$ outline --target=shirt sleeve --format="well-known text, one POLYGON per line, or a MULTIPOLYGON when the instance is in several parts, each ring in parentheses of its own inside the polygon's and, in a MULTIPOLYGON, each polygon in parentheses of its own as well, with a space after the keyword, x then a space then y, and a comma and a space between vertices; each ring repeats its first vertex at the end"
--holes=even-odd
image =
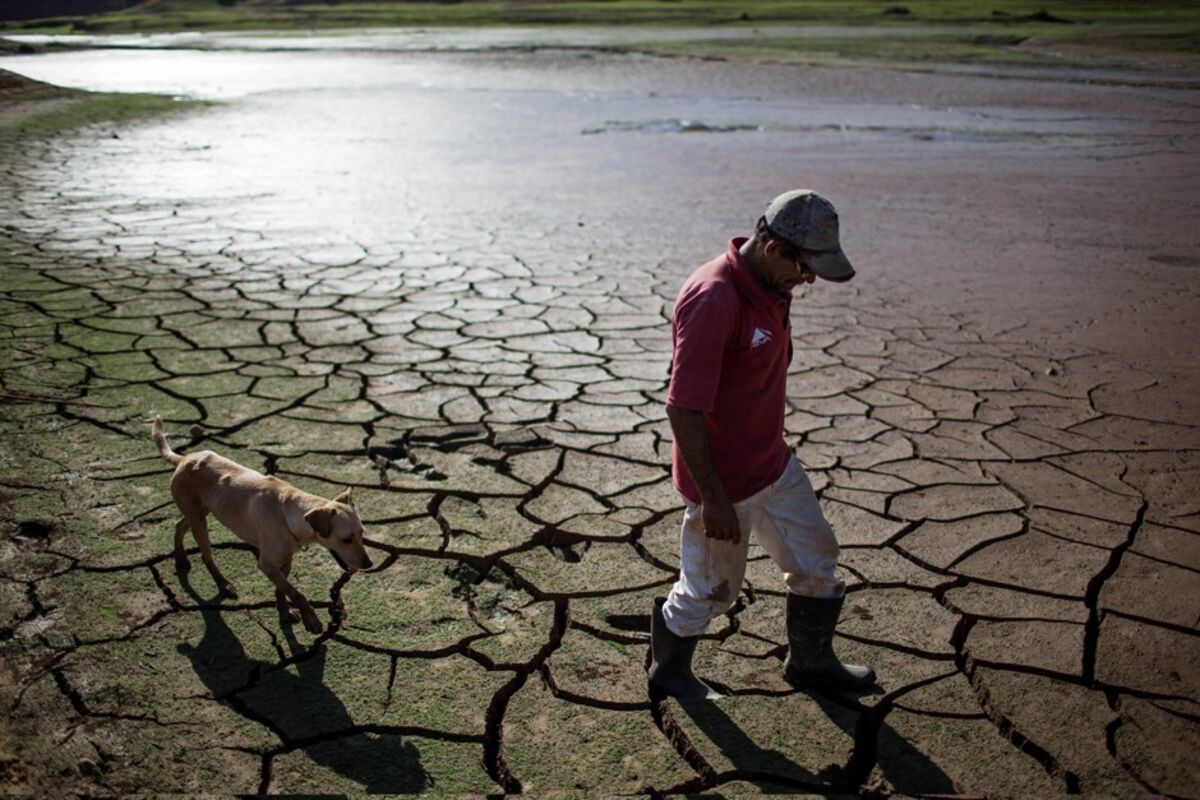
POLYGON ((674 342, 672 368, 667 401, 670 406, 709 413, 714 410, 724 353, 736 327, 736 309, 722 294, 711 292, 700 294, 681 300, 674 311, 673 332, 674 342))

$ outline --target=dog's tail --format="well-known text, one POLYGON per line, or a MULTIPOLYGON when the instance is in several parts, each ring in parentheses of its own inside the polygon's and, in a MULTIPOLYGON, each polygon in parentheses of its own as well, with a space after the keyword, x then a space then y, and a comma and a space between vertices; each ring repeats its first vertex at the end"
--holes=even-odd
POLYGON ((160 455, 167 461, 173 465, 177 465, 182 460, 182 456, 176 453, 172 450, 167 442, 163 430, 160 416, 155 416, 153 421, 152 428, 153 438, 159 449, 160 455))

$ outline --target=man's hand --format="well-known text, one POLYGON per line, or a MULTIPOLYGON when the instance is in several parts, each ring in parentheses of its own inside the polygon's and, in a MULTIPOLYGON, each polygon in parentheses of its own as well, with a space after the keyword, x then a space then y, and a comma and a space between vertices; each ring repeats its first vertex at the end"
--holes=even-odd
POLYGON ((701 508, 702 517, 705 533, 709 538, 726 541, 736 544, 740 543, 741 533, 738 518, 733 506, 727 499, 723 498, 719 501, 702 503, 701 508))
POLYGON ((702 520, 706 535, 710 538, 738 544, 741 538, 740 526, 733 505, 729 500, 712 463, 709 451, 703 412, 667 405, 667 413, 677 446, 690 475, 702 499, 701 508, 702 520))

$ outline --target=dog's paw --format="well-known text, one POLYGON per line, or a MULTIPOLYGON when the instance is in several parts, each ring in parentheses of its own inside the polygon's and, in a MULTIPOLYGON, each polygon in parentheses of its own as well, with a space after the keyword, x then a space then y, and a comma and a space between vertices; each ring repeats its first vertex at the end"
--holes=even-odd
POLYGON ((238 593, 235 587, 227 582, 220 586, 220 592, 222 596, 232 599, 238 599, 238 593))
POLYGON ((301 615, 297 610, 289 608, 287 609, 280 609, 280 618, 290 624, 295 624, 301 622, 301 615))
POLYGON ((322 633, 324 629, 324 626, 314 613, 313 615, 304 617, 304 624, 307 631, 315 635, 322 633))

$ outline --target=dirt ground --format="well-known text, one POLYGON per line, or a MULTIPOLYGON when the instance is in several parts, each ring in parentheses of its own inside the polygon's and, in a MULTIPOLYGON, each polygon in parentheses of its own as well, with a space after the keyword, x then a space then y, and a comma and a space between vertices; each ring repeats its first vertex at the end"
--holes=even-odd
MULTIPOLYGON (((837 69, 552 53, 410 57, 455 64, 454 81, 515 80, 595 106, 630 85, 657 102, 700 93, 767 120, 760 130, 689 130, 667 119, 595 112, 549 148, 513 109, 455 162, 474 182, 442 189, 427 157, 405 165, 407 185, 348 189, 316 159, 294 166, 322 177, 301 211, 278 189, 209 196, 204 176, 222 163, 221 131, 238 118, 240 164, 260 159, 252 126, 304 103, 268 96, 173 124, 90 128, 56 139, 0 142, 0 426, 0 645, 3 655, 0 792, 43 794, 218 793, 527 793, 536 797, 799 794, 888 796, 1198 795, 1200 567, 1200 228, 1200 98, 1192 84, 1138 73, 837 69), (796 299, 787 432, 839 536, 849 593, 836 648, 880 674, 875 693, 797 692, 782 681, 784 582, 757 545, 737 602, 698 648, 697 671, 732 696, 711 706, 650 702, 644 682, 649 606, 675 579, 681 502, 670 486, 665 398, 673 294, 689 270, 747 229, 773 193, 803 183, 834 198, 859 277, 845 288, 819 284, 796 299), (318 547, 299 555, 293 577, 328 626, 317 638, 281 623, 250 551, 218 527, 215 556, 241 597, 221 600, 204 569, 175 572, 167 470, 148 438, 155 413, 180 451, 208 447, 328 497, 353 484, 378 567, 348 579, 318 547), (406 221, 384 233, 348 197, 406 221), (191 192, 144 190, 187 173, 191 192), (314 218, 353 236, 313 239, 314 218)), ((485 102, 457 112, 491 120, 485 102)), ((359 176, 390 167, 365 158, 359 176)), ((316 137, 334 160, 340 143, 316 137)))

